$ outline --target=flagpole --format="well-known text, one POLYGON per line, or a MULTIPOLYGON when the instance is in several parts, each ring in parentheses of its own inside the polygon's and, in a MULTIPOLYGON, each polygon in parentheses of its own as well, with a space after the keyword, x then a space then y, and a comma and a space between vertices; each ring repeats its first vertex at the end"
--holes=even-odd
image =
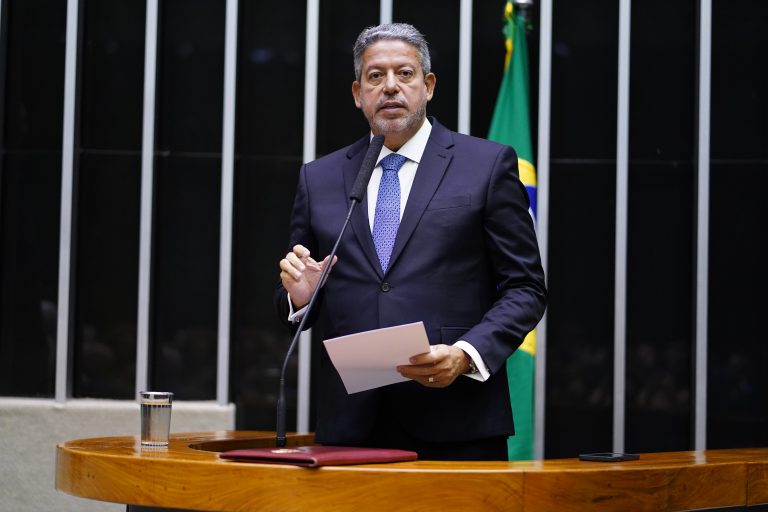
POLYGON ((528 19, 529 9, 534 6, 534 0, 513 0, 513 4, 516 10, 518 16, 525 24, 526 29, 525 32, 527 37, 530 27, 527 23, 528 19))
POLYGON ((524 20, 527 20, 528 9, 534 5, 534 0, 514 0, 513 5, 517 8, 518 16, 524 20))

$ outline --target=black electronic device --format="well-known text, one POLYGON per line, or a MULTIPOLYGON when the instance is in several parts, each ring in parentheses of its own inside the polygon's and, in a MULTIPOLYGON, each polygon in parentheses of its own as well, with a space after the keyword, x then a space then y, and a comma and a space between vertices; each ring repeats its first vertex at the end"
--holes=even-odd
POLYGON ((638 460, 640 455, 636 454, 632 454, 612 452, 602 452, 598 453, 580 454, 578 458, 583 461, 610 462, 616 462, 638 460))

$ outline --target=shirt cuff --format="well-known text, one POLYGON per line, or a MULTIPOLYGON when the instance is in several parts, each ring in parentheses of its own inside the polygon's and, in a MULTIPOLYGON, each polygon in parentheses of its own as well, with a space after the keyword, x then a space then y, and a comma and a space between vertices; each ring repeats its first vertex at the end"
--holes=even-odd
POLYGON ((303 307, 297 311, 294 310, 290 296, 290 294, 287 295, 289 308, 288 322, 295 324, 300 322, 304 315, 307 308, 307 306, 303 307))
POLYGON ((481 357, 478 351, 469 343, 463 340, 459 340, 453 345, 463 350, 473 361, 478 369, 478 373, 464 374, 464 376, 483 382, 487 380, 490 376, 490 372, 481 357))

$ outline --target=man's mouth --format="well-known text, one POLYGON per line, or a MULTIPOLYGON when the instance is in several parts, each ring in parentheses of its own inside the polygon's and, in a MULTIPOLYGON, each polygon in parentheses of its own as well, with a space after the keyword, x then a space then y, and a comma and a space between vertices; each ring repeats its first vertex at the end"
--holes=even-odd
POLYGON ((389 110, 402 109, 406 107, 403 103, 396 101, 388 101, 384 102, 380 105, 378 110, 389 110))

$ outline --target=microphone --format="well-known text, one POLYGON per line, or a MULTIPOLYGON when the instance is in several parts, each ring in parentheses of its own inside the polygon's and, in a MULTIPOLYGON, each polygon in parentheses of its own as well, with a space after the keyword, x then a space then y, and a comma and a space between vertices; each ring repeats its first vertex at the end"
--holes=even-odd
POLYGON ((324 284, 341 240, 349 222, 355 207, 361 202, 384 142, 384 135, 377 135, 371 140, 367 151, 350 193, 350 206, 343 225, 328 257, 328 263, 323 269, 318 280, 318 284, 314 290, 302 318, 290 344, 283 362, 279 385, 277 408, 276 445, 279 449, 285 447, 287 442, 286 427, 285 377, 290 357, 294 351, 307 320, 316 303, 320 288, 324 284))
POLYGON ((354 184, 351 190, 349 199, 360 203, 365 192, 374 168, 375 168, 378 156, 383 146, 384 140, 384 135, 376 135, 370 142, 369 148, 364 158, 354 184))

